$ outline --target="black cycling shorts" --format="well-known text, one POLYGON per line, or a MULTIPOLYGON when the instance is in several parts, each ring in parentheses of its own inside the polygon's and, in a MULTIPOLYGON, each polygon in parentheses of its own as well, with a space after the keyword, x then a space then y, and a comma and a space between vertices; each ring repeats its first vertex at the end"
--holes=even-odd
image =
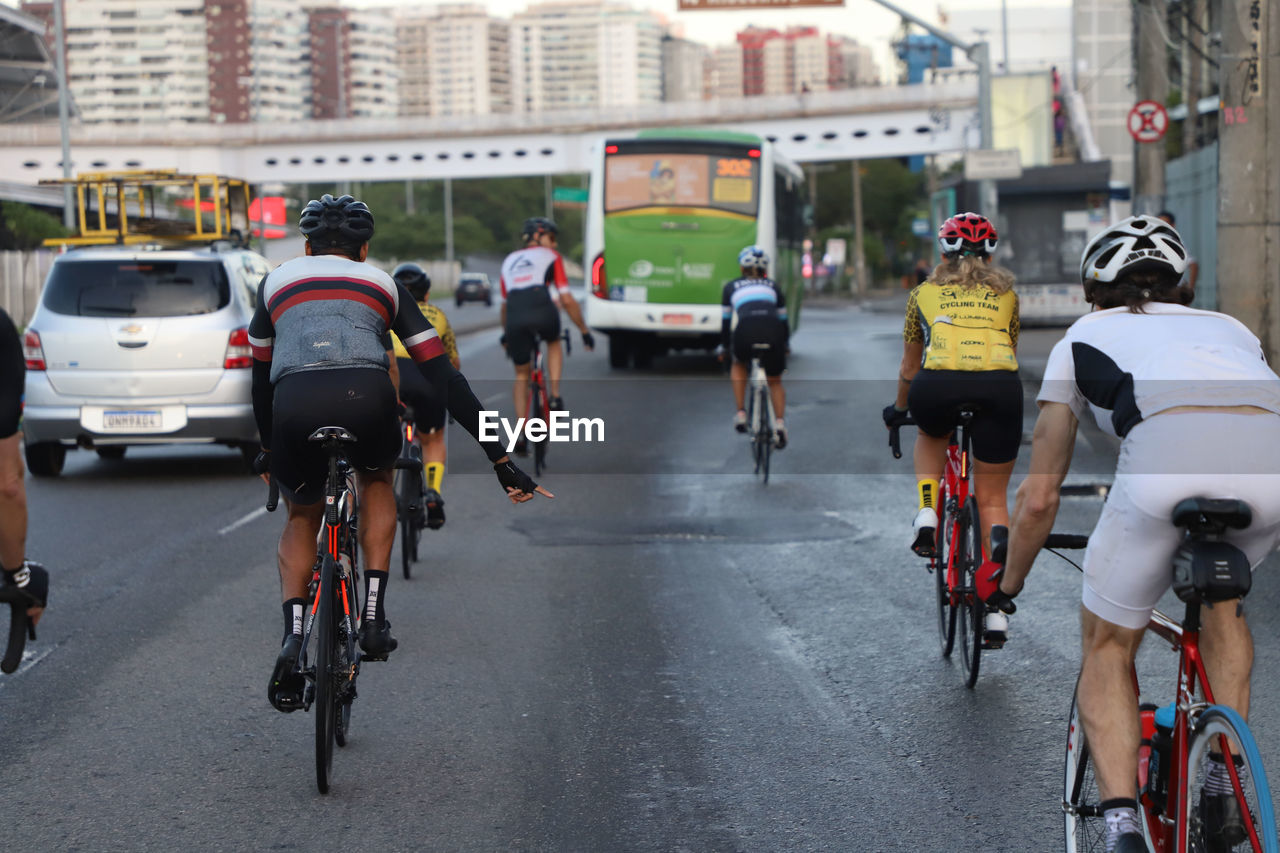
POLYGON ((440 400, 432 386, 422 374, 417 365, 412 359, 397 358, 400 380, 400 399, 413 410, 414 422, 417 430, 422 433, 427 433, 444 427, 447 411, 446 401, 440 400))
POLYGON ((538 339, 547 342, 558 340, 561 330, 560 312, 556 304, 544 293, 536 290, 530 291, 520 290, 509 295, 506 307, 506 320, 504 330, 508 355, 516 365, 529 364, 538 339))
POLYGON ((959 411, 963 406, 973 406, 976 410, 971 426, 972 448, 976 458, 986 463, 1001 464, 1016 460, 1022 437, 1023 403, 1023 387, 1017 371, 969 371, 920 369, 911 383, 908 401, 909 410, 921 431, 930 436, 940 438, 950 435, 956 425, 959 411))
POLYGON ((766 375, 772 377, 780 376, 786 367, 786 342, 782 321, 773 315, 741 317, 733 331, 731 341, 731 350, 735 361, 748 365, 753 357, 760 356, 766 375))
POLYGON ((7 438, 16 434, 19 428, 25 380, 25 359, 21 342, 16 328, 7 313, 0 309, 0 439, 7 438))
POLYGON ((395 389, 387 371, 374 368, 351 368, 302 371, 288 374, 277 382, 274 389, 271 473, 285 496, 293 503, 308 505, 323 499, 328 458, 319 443, 307 440, 316 429, 327 426, 344 427, 357 438, 345 451, 348 461, 358 469, 383 470, 392 468, 401 448, 395 389))

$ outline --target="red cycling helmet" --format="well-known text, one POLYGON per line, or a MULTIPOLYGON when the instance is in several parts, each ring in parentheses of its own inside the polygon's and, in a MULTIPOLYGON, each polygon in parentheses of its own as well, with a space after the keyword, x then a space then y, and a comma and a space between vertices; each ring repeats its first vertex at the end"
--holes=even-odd
POLYGON ((946 220, 939 229, 938 238, 944 256, 952 258, 964 252, 986 258, 995 252, 998 242, 998 236, 995 228, 987 218, 979 214, 970 212, 958 214, 946 220))

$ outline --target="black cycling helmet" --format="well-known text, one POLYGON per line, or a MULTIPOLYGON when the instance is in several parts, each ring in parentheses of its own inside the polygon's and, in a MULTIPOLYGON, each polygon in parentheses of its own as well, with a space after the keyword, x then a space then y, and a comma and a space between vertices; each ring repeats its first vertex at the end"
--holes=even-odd
POLYGON ((346 194, 336 198, 326 193, 318 200, 310 200, 300 214, 299 227, 302 234, 313 247, 323 249, 335 248, 355 249, 369 241, 374 233, 374 220, 371 212, 365 204, 346 194))
POLYGON ((522 239, 526 242, 542 233, 558 234, 558 227, 552 219, 545 217, 531 217, 525 221, 522 231, 522 239))
POLYGON ((416 263, 407 262, 399 265, 392 271, 392 278, 399 284, 405 287, 408 292, 418 301, 424 301, 431 286, 431 280, 425 271, 416 263))

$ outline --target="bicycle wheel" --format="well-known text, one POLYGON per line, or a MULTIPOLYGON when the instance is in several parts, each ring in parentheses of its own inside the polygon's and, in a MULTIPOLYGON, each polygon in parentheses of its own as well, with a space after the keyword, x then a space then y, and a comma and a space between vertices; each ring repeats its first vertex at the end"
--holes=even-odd
MULTIPOLYGON (((1213 705, 1199 716, 1190 739, 1186 779, 1188 783, 1181 823, 1187 827, 1187 836, 1183 841, 1184 849, 1198 851, 1256 851, 1260 853, 1276 853, 1278 843, 1273 801, 1258 747, 1246 723, 1236 711, 1225 706, 1213 705), (1222 779, 1210 780, 1210 755, 1222 756, 1224 737, 1237 760, 1236 767, 1240 790, 1235 795, 1217 796, 1205 790, 1206 786, 1221 783, 1222 779), (1221 808, 1240 814, 1240 820, 1224 819, 1221 808)), ((1234 784, 1227 778, 1226 783, 1234 789, 1234 784)))
POLYGON ((1106 848, 1107 826, 1100 807, 1101 800, 1082 724, 1079 716, 1076 699, 1073 694, 1066 744, 1063 804, 1065 823, 1065 848, 1068 853, 1102 853, 1106 848))
POLYGON ((761 385, 757 391, 758 398, 757 408, 760 413, 759 439, 761 446, 761 472, 764 484, 768 483, 771 453, 773 442, 773 427, 771 406, 769 400, 767 387, 761 385))
POLYGON ((327 554, 323 557, 320 576, 319 607, 316 619, 317 646, 316 653, 315 749, 317 784, 320 793, 327 793, 329 789, 336 722, 335 650, 338 643, 337 620, 335 609, 337 603, 336 580, 336 563, 331 555, 327 554))
MULTIPOLYGON (((536 382, 531 385, 532 394, 530 412, 530 419, 544 419, 546 410, 545 392, 541 382, 536 382)), ((531 441, 534 458, 535 476, 540 476, 545 467, 546 451, 546 437, 536 441, 531 441)))
POLYGON ((355 626, 356 603, 355 598, 355 577, 348 577, 345 584, 338 584, 339 602, 345 597, 345 606, 336 611, 337 626, 334 664, 335 702, 335 717, 334 735, 337 746, 344 747, 347 742, 353 701, 355 697, 354 687, 355 667, 359 659, 355 626), (344 585, 346 592, 344 597, 341 589, 344 585))
POLYGON ((938 500, 940 528, 935 535, 937 554, 933 560, 933 570, 937 603, 939 635, 942 657, 950 657, 954 647, 957 617, 957 608, 952 606, 947 582, 948 562, 955 547, 956 523, 955 513, 946 509, 947 497, 944 491, 940 491, 938 500))
POLYGON ((407 469, 399 472, 399 485, 397 500, 400 510, 401 558, 404 579, 411 579, 411 564, 416 558, 416 542, 419 532, 417 521, 418 510, 410 507, 420 508, 422 504, 421 493, 421 472, 407 469))
POLYGON ((976 498, 970 496, 966 501, 960 517, 960 528, 957 533, 959 550, 956 555, 960 581, 959 620, 958 628, 962 647, 962 666, 964 671, 966 688, 974 688, 978 677, 984 627, 985 606, 976 593, 975 577, 982 560, 981 527, 976 498))

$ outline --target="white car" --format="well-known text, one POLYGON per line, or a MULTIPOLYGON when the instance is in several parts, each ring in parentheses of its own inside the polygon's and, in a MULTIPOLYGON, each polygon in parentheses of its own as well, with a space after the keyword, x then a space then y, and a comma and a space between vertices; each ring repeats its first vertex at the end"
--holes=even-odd
POLYGON ((34 476, 56 476, 61 472, 68 448, 90 448, 106 459, 120 459, 129 445, 219 443, 238 448, 250 462, 259 444, 251 399, 251 353, 246 329, 255 307, 258 284, 271 267, 263 257, 247 250, 216 247, 184 249, 117 247, 75 249, 56 258, 23 339, 27 367, 23 427, 27 466, 34 476))

